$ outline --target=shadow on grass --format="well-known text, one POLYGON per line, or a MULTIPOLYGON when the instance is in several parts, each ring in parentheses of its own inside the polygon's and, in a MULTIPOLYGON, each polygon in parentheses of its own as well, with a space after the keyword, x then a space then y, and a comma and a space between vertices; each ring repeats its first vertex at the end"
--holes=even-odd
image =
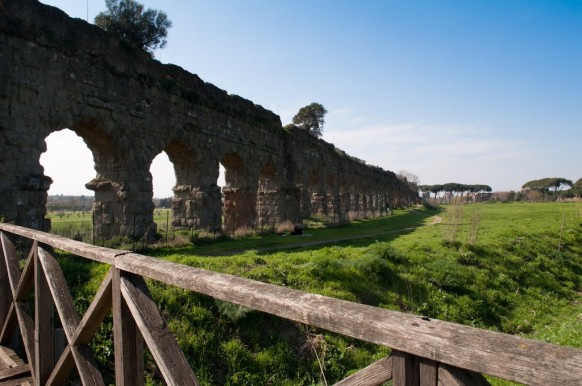
POLYGON ((225 256, 241 254, 249 250, 254 250, 261 254, 268 254, 283 251, 302 251, 317 250, 328 245, 363 247, 377 241, 390 241, 412 232, 418 228, 427 225, 427 219, 438 215, 444 209, 437 207, 401 210, 390 216, 372 219, 358 220, 342 226, 317 229, 305 229, 303 235, 297 236, 270 234, 249 236, 238 239, 199 239, 193 244, 181 247, 164 247, 149 249, 143 253, 161 258, 177 254, 204 256, 225 256))

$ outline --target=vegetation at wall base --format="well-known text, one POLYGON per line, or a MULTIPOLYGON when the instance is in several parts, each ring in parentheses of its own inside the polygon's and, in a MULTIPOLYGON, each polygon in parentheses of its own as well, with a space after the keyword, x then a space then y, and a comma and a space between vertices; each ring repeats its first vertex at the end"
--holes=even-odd
MULTIPOLYGON (((249 241, 243 239, 194 247, 151 249, 148 254, 191 266, 223 272, 288 287, 371 305, 582 348, 582 203, 514 203, 502 204, 486 203, 404 211, 385 219, 367 220, 345 228, 356 235, 359 226, 366 227, 363 234, 376 232, 377 237, 361 238, 329 245, 315 245, 289 250, 270 250, 262 252, 250 248, 245 252, 230 256, 205 256, 195 253, 238 242, 237 249, 249 241)), ((203 385, 249 385, 253 384, 296 385, 331 384, 390 353, 389 349, 364 343, 155 282, 148 283, 153 295, 203 385)), ((79 310, 87 307, 108 267, 93 263, 81 263, 75 258, 63 256, 61 260, 70 284, 74 286, 79 310)), ((112 350, 108 330, 105 326, 93 343, 99 361, 104 368, 111 368, 112 350)), ((149 384, 158 384, 159 377, 149 360, 149 384)), ((253 236, 250 243, 260 244, 261 236, 253 236)), ((492 380, 495 385, 512 384, 504 381, 492 380)), ((341 232, 342 228, 316 231, 341 232)))

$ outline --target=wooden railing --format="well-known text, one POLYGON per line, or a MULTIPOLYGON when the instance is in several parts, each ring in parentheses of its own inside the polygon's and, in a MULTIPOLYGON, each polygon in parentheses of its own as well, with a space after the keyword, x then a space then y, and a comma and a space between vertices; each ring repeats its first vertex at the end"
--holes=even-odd
POLYGON ((364 341, 392 348, 392 357, 382 359, 341 381, 336 385, 378 385, 393 378, 393 385, 488 385, 481 373, 530 385, 582 385, 582 350, 552 344, 359 304, 169 262, 126 251, 103 248, 8 224, 0 224, 1 253, 0 268, 0 344, 8 345, 19 330, 35 385, 61 385, 67 380, 75 367, 83 385, 104 385, 103 379, 97 368, 88 344, 107 314, 112 311, 115 355, 115 376, 117 385, 144 385, 143 344, 147 345, 167 385, 198 385, 197 379, 150 296, 144 277, 257 310, 364 341), (82 318, 77 313, 62 271, 47 246, 69 252, 84 258, 108 264, 112 267, 82 318), (66 340, 64 349, 59 357, 55 357, 53 305, 60 319, 66 340), (30 250, 21 270, 14 241, 17 236, 27 240, 30 250), (26 301, 33 290, 35 299, 34 318, 26 307, 26 301))

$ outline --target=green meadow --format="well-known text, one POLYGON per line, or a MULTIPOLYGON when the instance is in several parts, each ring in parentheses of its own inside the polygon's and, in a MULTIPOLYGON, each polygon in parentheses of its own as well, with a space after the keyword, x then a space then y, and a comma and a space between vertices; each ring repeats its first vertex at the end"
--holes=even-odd
MULTIPOLYGON (((582 349, 582 203, 484 203, 479 204, 426 207, 396 211, 392 216, 355 222, 343 227, 306 229, 303 236, 269 235, 251 235, 235 239, 204 237, 194 234, 181 243, 152 246, 140 253, 200 268, 227 273, 265 282, 385 308, 522 336, 582 349)), ((357 341, 156 282, 149 282, 152 293, 198 377, 203 385, 317 385, 332 384, 389 353, 389 349, 357 341)), ((82 312, 88 305, 108 267, 61 254, 62 265, 75 293, 77 306, 82 312)), ((105 323, 92 345, 103 369, 111 368, 113 361, 109 323, 105 323)), ((159 376, 149 359, 148 384, 159 384, 159 376)), ((493 384, 504 385, 512 383, 491 379, 493 384)))

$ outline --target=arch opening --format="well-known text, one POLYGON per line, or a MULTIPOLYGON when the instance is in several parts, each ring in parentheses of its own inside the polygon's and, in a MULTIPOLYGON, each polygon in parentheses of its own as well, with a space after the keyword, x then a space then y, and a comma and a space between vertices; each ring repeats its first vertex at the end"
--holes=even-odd
POLYGON ((172 189, 176 184, 176 176, 174 164, 170 160, 166 151, 161 151, 152 161, 149 170, 151 177, 152 188, 153 216, 153 223, 155 223, 156 232, 164 230, 166 235, 170 229, 171 223, 173 219, 172 200, 174 194, 172 189))
POLYGON ((70 238, 90 242, 94 241, 92 208, 94 200, 94 192, 87 188, 87 184, 96 177, 96 170, 94 160, 96 153, 88 147, 85 139, 75 131, 67 128, 51 132, 44 140, 46 146, 44 152, 40 154, 39 163, 43 170, 46 190, 44 194, 45 207, 41 217, 43 222, 41 229, 70 238))

